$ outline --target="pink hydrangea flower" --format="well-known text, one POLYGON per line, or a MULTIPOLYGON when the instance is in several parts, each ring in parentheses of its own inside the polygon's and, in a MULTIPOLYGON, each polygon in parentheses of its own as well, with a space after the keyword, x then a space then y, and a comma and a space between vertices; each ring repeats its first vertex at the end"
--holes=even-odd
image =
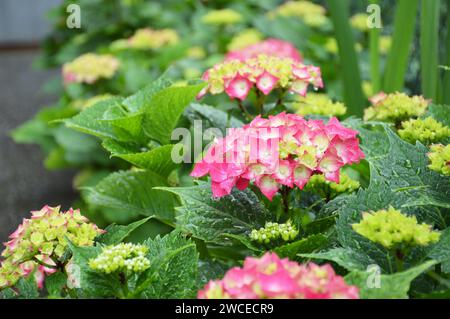
POLYGON ((219 94, 224 92, 232 99, 236 98, 242 100, 246 98, 252 87, 266 95, 270 94, 273 90, 278 89, 283 91, 287 91, 305 96, 308 88, 311 85, 317 88, 323 88, 323 83, 320 68, 309 65, 305 65, 297 60, 287 57, 283 57, 264 55, 257 56, 241 60, 228 60, 215 66, 204 73, 202 79, 208 83, 206 87, 198 94, 197 98, 199 99, 208 93, 213 94, 219 94))
POLYGON ((283 58, 289 58, 297 62, 302 62, 303 58, 295 46, 288 42, 278 39, 273 38, 269 38, 269 39, 250 45, 242 49, 237 50, 229 52, 226 56, 224 60, 237 60, 244 61, 250 58, 255 58, 259 55, 262 54, 270 56, 275 56, 283 58))
POLYGON ((269 252, 260 258, 247 257, 242 268, 238 267, 234 267, 227 272, 222 280, 214 280, 209 282, 204 288, 198 292, 198 299, 258 299, 267 298, 271 299, 275 298, 294 299, 359 299, 358 287, 347 285, 341 276, 336 275, 332 267, 328 264, 320 266, 313 263, 305 264, 300 264, 286 259, 281 259, 274 253, 269 252))
POLYGON ((302 189, 313 174, 324 174, 325 178, 330 181, 339 182, 339 172, 341 167, 347 164, 359 162, 365 156, 359 147, 359 142, 356 131, 345 127, 335 118, 330 119, 326 124, 321 120, 306 120, 300 115, 281 113, 266 119, 258 116, 249 124, 237 129, 231 129, 225 138, 217 140, 206 152, 203 157, 195 166, 190 176, 198 177, 210 174, 213 197, 221 197, 230 193, 234 186, 241 190, 246 188, 250 182, 254 183, 270 201, 283 185, 290 188, 297 187, 302 189))

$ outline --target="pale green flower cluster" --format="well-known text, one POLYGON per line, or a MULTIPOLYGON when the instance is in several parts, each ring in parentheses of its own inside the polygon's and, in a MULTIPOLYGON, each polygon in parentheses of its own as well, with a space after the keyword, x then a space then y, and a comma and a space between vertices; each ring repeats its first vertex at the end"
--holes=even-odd
POLYGON ((293 226, 290 220, 286 222, 281 224, 272 222, 267 222, 264 227, 257 230, 253 229, 250 235, 251 240, 255 241, 262 244, 268 244, 275 241, 280 240, 287 242, 293 240, 298 236, 299 232, 294 225, 293 226))
POLYGON ((350 20, 350 23, 352 27, 362 32, 367 32, 369 29, 367 22, 369 18, 369 17, 367 14, 363 13, 358 13, 354 15, 353 15, 350 20))
POLYGON ((340 194, 345 193, 350 193, 356 190, 360 187, 360 183, 357 181, 352 179, 345 173, 341 171, 339 183, 337 183, 326 180, 323 174, 317 174, 312 176, 305 188, 305 190, 314 192, 329 200, 334 198, 340 194))
POLYGON ((419 141, 424 144, 429 144, 441 141, 446 138, 450 137, 450 128, 437 121, 433 117, 428 117, 424 119, 412 119, 401 123, 402 127, 398 132, 401 138, 411 143, 416 143, 414 142, 419 141))
POLYGON ((443 175, 450 176, 450 144, 445 146, 441 144, 435 144, 430 146, 431 152, 427 154, 431 162, 428 167, 432 170, 437 172, 443 175))
POLYGON ((378 94, 376 101, 372 99, 374 105, 365 109, 364 120, 375 120, 399 123, 402 121, 412 118, 418 117, 423 114, 424 114, 429 104, 429 100, 424 99, 422 96, 414 96, 410 97, 403 93, 395 93, 393 94, 378 94))
POLYGON ((232 25, 241 22, 243 18, 241 14, 234 10, 230 9, 223 9, 221 10, 214 10, 210 11, 201 18, 201 21, 206 24, 213 25, 232 25))
POLYGON ((341 116, 345 114, 347 110, 346 106, 340 102, 333 102, 326 94, 318 93, 309 93, 306 97, 298 96, 292 106, 295 110, 297 114, 305 116, 306 115, 312 115, 310 114, 329 116, 341 116))
POLYGON ((263 36, 259 31, 255 29, 250 28, 244 30, 239 33, 234 37, 232 39, 226 48, 230 51, 238 50, 242 49, 259 42, 262 40, 263 36))
POLYGON ((376 243, 380 244, 388 249, 399 247, 400 245, 408 247, 419 246, 425 246, 438 241, 440 237, 440 233, 432 230, 431 226, 427 224, 419 224, 415 216, 408 217, 392 207, 387 210, 381 210, 371 213, 363 213, 363 218, 358 224, 352 224, 352 228, 359 234, 376 243))
POLYGON ((322 26, 327 23, 328 19, 326 16, 326 11, 324 7, 308 1, 289 1, 284 3, 275 9, 275 11, 269 13, 269 17, 279 16, 290 17, 296 17, 302 19, 305 24, 312 27, 318 27, 322 26))
POLYGON ((147 246, 128 243, 122 243, 114 246, 108 246, 103 249, 100 255, 93 259, 89 260, 89 266, 91 269, 109 274, 117 272, 128 273, 139 273, 144 271, 150 267, 150 261, 146 257, 148 250, 147 246))

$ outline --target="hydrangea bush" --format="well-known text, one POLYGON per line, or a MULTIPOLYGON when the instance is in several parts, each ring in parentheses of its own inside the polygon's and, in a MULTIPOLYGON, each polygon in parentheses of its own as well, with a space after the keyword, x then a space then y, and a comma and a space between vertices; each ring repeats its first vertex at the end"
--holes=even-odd
MULTIPOLYGON (((80 198, 68 212, 47 206, 26 219, 10 236, 1 255, 0 288, 1 298, 282 298, 297 299, 420 298, 448 296, 450 272, 449 183, 450 168, 449 137, 450 106, 424 92, 422 96, 410 82, 414 68, 406 74, 409 94, 378 84, 366 59, 377 47, 365 22, 368 15, 357 13, 346 22, 357 41, 349 46, 362 56, 361 65, 372 74, 364 74, 361 83, 353 71, 351 87, 341 84, 341 76, 351 65, 341 51, 349 50, 333 31, 333 6, 326 7, 305 0, 288 2, 263 9, 230 0, 230 8, 164 4, 164 10, 145 1, 121 1, 119 22, 95 25, 80 37, 63 36, 67 46, 54 53, 62 70, 61 99, 55 107, 45 109, 12 134, 18 142, 40 143, 46 154, 47 168, 77 167, 74 186, 80 190, 80 198), (379 287, 369 285, 375 274, 379 287)), ((381 63, 394 48, 390 36, 382 33, 378 46, 381 63)), ((97 16, 98 7, 86 5, 82 10, 97 16)))

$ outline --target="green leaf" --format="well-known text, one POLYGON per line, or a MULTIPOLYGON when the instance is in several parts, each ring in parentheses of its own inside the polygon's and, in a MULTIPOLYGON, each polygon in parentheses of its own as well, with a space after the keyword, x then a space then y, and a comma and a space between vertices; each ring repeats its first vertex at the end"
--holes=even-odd
POLYGON ((435 0, 431 1, 421 1, 421 8, 420 12, 421 20, 420 34, 421 82, 422 92, 425 97, 434 100, 436 100, 438 92, 439 72, 438 68, 439 48, 439 34, 441 2, 440 0, 435 0))
POLYGON ((439 262, 450 262, 450 228, 446 228, 441 234, 441 236, 439 242, 434 245, 431 249, 428 254, 428 257, 435 260, 439 262))
POLYGON ((355 271, 359 270, 363 271, 367 269, 367 265, 368 266, 375 263, 372 259, 365 254, 359 253, 358 251, 344 248, 336 248, 323 252, 307 254, 300 254, 301 257, 315 259, 332 261, 350 271, 355 271))
POLYGON ((134 113, 139 111, 149 106, 152 99, 155 94, 160 91, 170 86, 170 81, 163 75, 155 81, 149 84, 145 87, 134 94, 128 97, 123 101, 123 105, 127 107, 129 111, 134 113))
POLYGON ((202 122, 203 129, 212 128, 217 128, 221 130, 222 134, 226 134, 226 129, 231 127, 236 128, 241 127, 245 124, 234 117, 228 115, 227 113, 216 108, 205 104, 191 103, 189 107, 186 110, 185 115, 190 121, 193 124, 195 120, 201 120, 202 122))
MULTIPOLYGON (((417 216, 419 221, 428 223, 438 228, 444 228, 447 222, 446 217, 442 214, 443 210, 449 207, 448 199, 450 195, 450 188, 448 179, 428 169, 427 149, 422 144, 412 145, 400 139, 391 129, 386 126, 384 131, 387 136, 388 152, 375 157, 376 151, 371 152, 372 156, 368 158, 371 170, 370 186, 366 189, 360 189, 356 194, 339 197, 325 205, 321 214, 334 214, 339 216, 336 227, 339 241, 343 247, 347 248, 366 254, 377 263, 386 271, 391 271, 390 261, 386 251, 353 231, 351 224, 361 221, 361 212, 374 211, 392 206, 407 214, 417 216)), ((368 133, 365 138, 371 138, 368 133)), ((378 138, 377 132, 374 138, 378 138)))
POLYGON ((102 144, 112 155, 114 157, 118 157, 129 162, 135 166, 155 172, 163 177, 167 177, 178 165, 171 159, 171 155, 174 145, 166 145, 149 150, 145 152, 136 152, 136 149, 112 139, 105 139, 102 144))
POLYGON ((316 234, 291 243, 286 244, 282 246, 275 248, 274 250, 281 258, 286 257, 292 260, 298 259, 298 256, 304 253, 308 253, 322 248, 328 243, 327 237, 321 234, 316 234))
POLYGON ((84 133, 96 136, 102 138, 116 138, 116 133, 115 135, 114 129, 111 123, 107 121, 104 121, 106 112, 113 108, 121 107, 122 98, 112 98, 104 101, 101 101, 86 109, 77 115, 71 118, 64 121, 66 125, 70 128, 80 131, 84 133))
POLYGON ((39 293, 37 285, 33 275, 31 275, 26 278, 22 278, 16 283, 15 287, 18 289, 19 293, 19 298, 24 299, 35 299, 39 298, 39 293))
POLYGON ((148 171, 119 171, 108 176, 93 188, 88 188, 87 200, 91 205, 95 205, 106 208, 113 208, 123 210, 123 214, 131 213, 145 216, 154 217, 162 221, 171 223, 174 219, 174 207, 176 204, 176 198, 172 195, 160 190, 154 189, 154 187, 167 185, 167 181, 155 173, 148 171))
POLYGON ((402 90, 405 79, 405 75, 408 65, 409 55, 412 48, 412 44, 415 32, 415 26, 418 3, 418 0, 398 0, 394 21, 394 32, 392 42, 392 47, 387 59, 384 80, 384 91, 390 93, 402 90))
POLYGON ((234 190, 230 195, 217 199, 213 198, 209 183, 202 183, 198 186, 173 188, 167 187, 159 187, 156 189, 161 189, 178 195, 183 206, 177 208, 177 225, 194 236, 209 242, 214 242, 222 244, 227 243, 224 238, 224 234, 229 234, 242 235, 247 234, 253 229, 258 229, 264 225, 266 221, 271 220, 271 215, 264 207, 254 193, 249 190, 242 191, 234 190))
POLYGON ((447 126, 450 126, 450 106, 448 105, 440 105, 432 104, 428 106, 427 112, 425 116, 430 116, 434 118, 436 120, 447 126))
POLYGON ((432 260, 415 267, 402 272, 389 275, 380 274, 380 285, 377 289, 375 285, 373 288, 369 287, 371 283, 375 283, 377 274, 369 272, 357 271, 352 272, 345 277, 346 282, 351 285, 355 285, 359 287, 360 298, 367 299, 391 299, 408 298, 408 293, 412 281, 432 266, 437 262, 432 260))
POLYGON ((108 298, 120 296, 121 287, 118 279, 113 274, 107 275, 103 273, 94 271, 89 266, 89 260, 98 256, 101 252, 101 247, 78 247, 69 242, 69 247, 72 253, 72 258, 67 267, 68 271, 68 276, 70 281, 78 293, 80 297, 85 298, 92 297, 99 298, 103 297, 108 298))
POLYGON ((144 242, 149 248, 149 252, 147 256, 151 262, 151 268, 144 273, 138 281, 135 296, 136 297, 141 295, 146 298, 193 298, 196 294, 198 275, 198 254, 195 243, 182 237, 179 232, 175 231, 161 238, 159 236, 154 239, 144 242))
POLYGON ((144 140, 144 135, 142 125, 144 117, 144 113, 135 113, 133 114, 125 113, 120 116, 112 119, 103 120, 103 122, 110 123, 112 126, 115 133, 121 140, 134 142, 144 140))
POLYGON ((144 130, 149 137, 160 142, 162 144, 169 144, 171 139, 171 135, 185 109, 191 101, 193 101, 199 92, 204 87, 204 83, 199 85, 195 85, 180 87, 170 87, 156 93, 150 100, 150 105, 143 110, 145 113, 144 126, 144 130))
POLYGON ((106 228, 106 233, 100 235, 97 239, 98 242, 105 245, 113 245, 118 244, 122 242, 136 229, 152 218, 148 217, 143 219, 125 226, 121 225, 111 225, 106 228))
POLYGON ((60 297, 63 289, 66 286, 67 282, 67 276, 65 273, 59 272, 55 272, 57 273, 52 274, 45 279, 45 286, 48 293, 50 297, 60 297))
POLYGON ((209 260, 200 260, 198 265, 199 277, 199 288, 203 288, 210 280, 218 279, 223 277, 225 273, 230 267, 218 261, 207 259, 209 260))
POLYGON ((355 115, 362 115, 365 104, 365 99, 362 91, 361 82, 361 78, 357 56, 355 50, 355 43, 352 30, 350 26, 349 8, 350 8, 348 0, 341 0, 337 1, 331 0, 327 1, 334 28, 335 34, 339 49, 339 54, 342 78, 344 87, 344 101, 348 108, 348 114, 355 115))

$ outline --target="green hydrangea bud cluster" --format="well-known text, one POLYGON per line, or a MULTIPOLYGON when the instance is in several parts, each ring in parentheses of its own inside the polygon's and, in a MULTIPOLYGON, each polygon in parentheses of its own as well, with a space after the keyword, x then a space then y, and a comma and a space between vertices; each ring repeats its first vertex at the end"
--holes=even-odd
POLYGON ((427 154, 431 162, 428 167, 432 170, 444 175, 449 176, 450 174, 450 144, 445 146, 441 144, 436 144, 430 146, 431 152, 427 154))
POLYGON ((440 237, 440 233, 432 230, 431 226, 427 224, 419 224, 415 216, 408 217, 392 207, 387 210, 381 210, 371 213, 363 213, 363 218, 358 224, 352 224, 352 227, 356 232, 372 241, 378 243, 388 249, 402 246, 404 247, 425 246, 438 241, 440 237))
POLYGON ((95 258, 89 261, 89 266, 91 269, 109 274, 117 272, 128 273, 138 273, 144 271, 150 267, 150 261, 146 257, 148 250, 146 246, 129 243, 123 243, 116 245, 103 248, 102 253, 95 258))
POLYGON ((290 220, 286 222, 281 224, 272 222, 267 222, 264 227, 258 230, 254 229, 250 235, 251 240, 255 241, 262 244, 268 244, 273 242, 279 240, 286 242, 293 240, 298 236, 299 232, 294 225, 293 226, 290 220))
POLYGON ((370 107, 365 109, 364 116, 364 120, 376 120, 396 123, 396 124, 408 119, 418 117, 423 114, 424 114, 429 104, 429 100, 424 99, 422 96, 414 96, 410 97, 403 93, 397 93, 387 95, 383 93, 378 94, 377 96, 371 99, 373 105, 370 107))
POLYGON ((296 100, 292 105, 295 109, 296 113, 303 116, 312 114, 316 115, 331 116, 341 116, 345 114, 347 110, 346 106, 342 103, 338 102, 333 102, 326 94, 316 93, 309 93, 306 97, 298 96, 296 100))
MULTIPOLYGON (((29 274, 34 267, 39 264, 38 261, 45 261, 46 265, 56 266, 55 261, 59 260, 65 252, 67 245, 67 238, 78 246, 92 246, 96 236, 104 232, 94 224, 90 223, 87 218, 81 215, 80 211, 71 209, 66 212, 60 212, 60 207, 53 207, 45 206, 39 211, 33 211, 31 219, 24 219, 22 224, 9 237, 9 241, 5 243, 5 248, 2 253, 3 260, 0 269, 0 288, 14 285, 20 277, 29 274)), ((50 269, 43 269, 43 272, 49 273, 50 269)))
POLYGON ((332 182, 325 179, 324 175, 313 175, 304 189, 318 194, 324 198, 330 200, 343 193, 350 193, 356 190, 360 187, 360 183, 358 181, 351 179, 346 173, 342 172, 340 174, 340 179, 339 183, 332 182))
POLYGON ((437 121, 433 117, 428 117, 424 119, 412 119, 401 123, 402 127, 398 132, 401 138, 411 143, 416 143, 414 142, 419 141, 424 144, 429 144, 441 141, 446 138, 450 137, 450 128, 437 121))

